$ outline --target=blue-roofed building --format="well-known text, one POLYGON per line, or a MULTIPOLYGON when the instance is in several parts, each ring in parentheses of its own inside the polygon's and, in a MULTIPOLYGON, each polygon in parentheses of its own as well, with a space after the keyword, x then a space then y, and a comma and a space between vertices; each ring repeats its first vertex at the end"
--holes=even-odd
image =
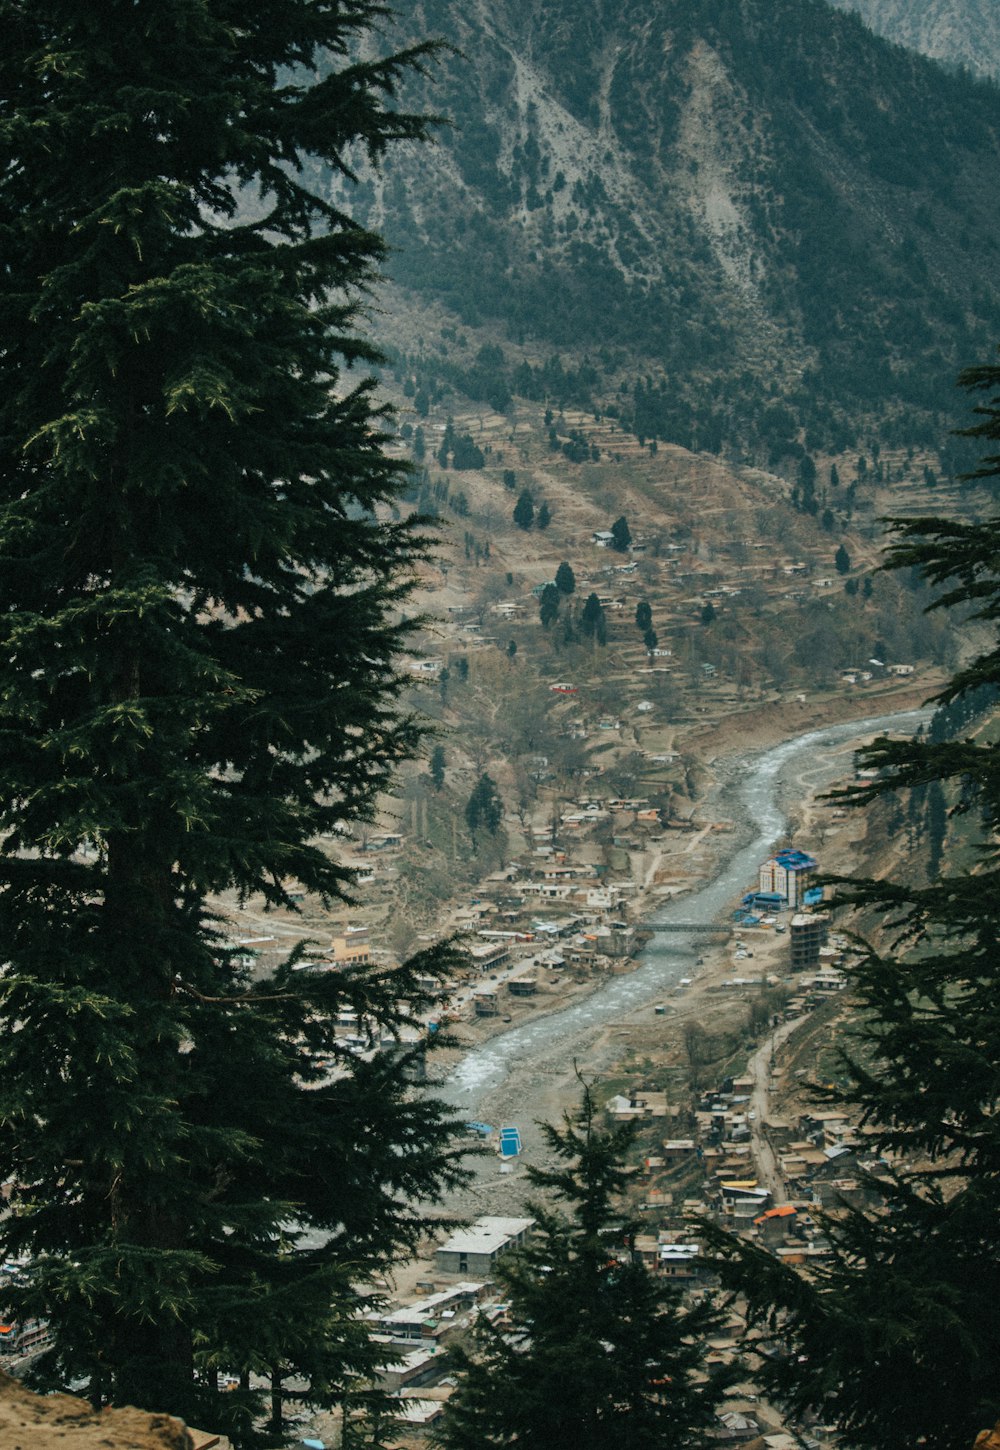
POLYGON ((773 894, 783 898, 790 908, 797 908, 804 903, 806 894, 813 889, 813 882, 818 869, 818 861, 804 851, 789 848, 778 852, 759 868, 759 892, 773 894))

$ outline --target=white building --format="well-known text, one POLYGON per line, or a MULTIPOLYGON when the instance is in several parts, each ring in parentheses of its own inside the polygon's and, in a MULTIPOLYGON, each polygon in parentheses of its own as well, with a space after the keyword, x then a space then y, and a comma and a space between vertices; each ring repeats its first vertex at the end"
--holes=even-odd
POLYGON ((479 1219, 468 1228, 458 1231, 435 1251, 435 1266, 438 1273, 461 1274, 476 1277, 489 1277, 500 1257, 523 1244, 536 1221, 529 1218, 512 1218, 487 1216, 479 1219))

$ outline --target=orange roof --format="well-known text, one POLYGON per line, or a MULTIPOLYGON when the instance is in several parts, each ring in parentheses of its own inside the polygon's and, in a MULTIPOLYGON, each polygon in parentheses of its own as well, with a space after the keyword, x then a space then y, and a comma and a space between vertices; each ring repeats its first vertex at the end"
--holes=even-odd
POLYGON ((783 1205, 768 1210, 754 1220, 755 1225, 770 1219, 794 1215, 797 1211, 795 1207, 791 1205, 783 1205))

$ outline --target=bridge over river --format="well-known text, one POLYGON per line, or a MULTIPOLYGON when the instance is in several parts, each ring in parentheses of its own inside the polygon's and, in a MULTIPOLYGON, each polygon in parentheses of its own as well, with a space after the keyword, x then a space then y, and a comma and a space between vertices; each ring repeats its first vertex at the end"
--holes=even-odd
MULTIPOLYGON (((571 1097, 578 1088, 573 1075, 575 1060, 589 1049, 607 1025, 645 1005, 659 1002, 691 972, 702 942, 733 935, 732 908, 756 875, 760 860, 768 855, 787 828, 788 808, 811 788, 825 788, 848 764, 842 752, 858 742, 888 729, 913 731, 930 716, 926 709, 843 723, 809 731, 765 752, 733 761, 721 795, 721 806, 738 825, 711 879, 681 899, 663 904, 643 926, 652 934, 635 971, 605 980, 593 993, 552 1014, 541 1015, 471 1049, 436 1090, 463 1119, 517 1123, 526 1131, 536 1118, 551 1117, 552 1090, 566 1083, 571 1097)), ((538 1132, 529 1132, 525 1155, 529 1162, 539 1142, 538 1132)), ((489 1185, 494 1194, 503 1179, 489 1185)))
POLYGON ((719 938, 729 937, 733 931, 733 925, 724 923, 697 923, 682 921, 670 922, 653 922, 649 924, 647 929, 651 930, 655 935, 668 934, 713 936, 719 938))

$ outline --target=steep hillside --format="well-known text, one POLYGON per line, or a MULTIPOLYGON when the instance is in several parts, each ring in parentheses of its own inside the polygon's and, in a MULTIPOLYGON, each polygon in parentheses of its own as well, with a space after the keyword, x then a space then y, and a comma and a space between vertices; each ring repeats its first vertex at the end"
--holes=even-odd
POLYGON ((384 228, 395 250, 389 270, 408 296, 501 347, 482 360, 457 345, 434 344, 432 358, 474 397, 521 395, 582 403, 597 397, 645 436, 772 461, 802 445, 840 449, 854 440, 861 415, 886 443, 938 439, 950 420, 937 417, 957 367, 986 355, 1000 333, 997 259, 1000 207, 994 172, 1000 135, 1000 95, 873 37, 860 22, 817 0, 497 0, 419 0, 406 17, 403 37, 438 33, 458 47, 408 99, 452 117, 437 146, 394 161, 385 178, 367 176, 360 193, 362 213, 384 228))
POLYGON ((1000 78, 1000 8, 991 0, 830 0, 841 9, 857 12, 868 26, 882 36, 950 65, 962 67, 974 74, 1000 78))
MULTIPOLYGON (((666 444, 641 443, 612 420, 569 407, 547 420, 541 405, 516 402, 504 416, 452 396, 432 405, 422 424, 403 423, 403 436, 422 461, 404 504, 441 520, 436 563, 423 569, 414 607, 432 617, 417 641, 422 653, 409 662, 417 714, 436 723, 444 756, 437 782, 424 763, 408 771, 379 828, 408 836, 394 877, 375 876, 379 928, 400 951, 435 926, 444 903, 551 835, 552 819, 595 791, 642 798, 681 824, 692 815, 706 788, 710 760, 819 724, 919 703, 930 694, 953 650, 940 616, 925 614, 928 596, 915 579, 879 575, 878 521, 891 488, 921 512, 951 505, 956 494, 941 483, 925 486, 923 459, 885 450, 876 462, 840 458, 836 476, 828 458, 816 458, 817 515, 794 505, 800 482, 666 444), (465 811, 484 769, 495 784, 505 807, 504 830, 470 842, 465 811), (631 544, 615 549, 613 529, 624 521, 631 544)), ((651 869, 640 833, 616 833, 637 842, 633 876, 642 881, 651 869)), ((622 865, 611 834, 596 843, 622 865)))

